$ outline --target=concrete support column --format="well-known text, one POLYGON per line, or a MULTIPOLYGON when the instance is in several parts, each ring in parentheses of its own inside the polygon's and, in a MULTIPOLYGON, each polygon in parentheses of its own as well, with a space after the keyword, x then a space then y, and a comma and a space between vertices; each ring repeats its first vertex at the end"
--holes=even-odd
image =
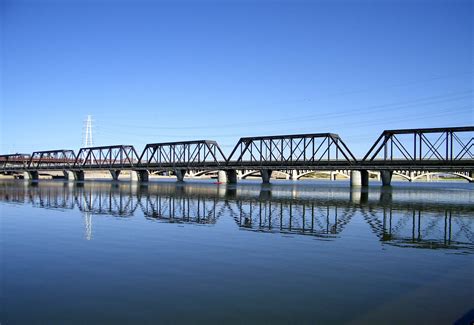
POLYGON ((237 182, 237 174, 236 170, 227 170, 226 173, 227 179, 227 183, 232 184, 236 184, 237 182))
POLYGON ((63 172, 64 176, 66 180, 72 181, 75 180, 74 173, 75 172, 66 170, 64 171, 63 172))
POLYGON ((237 177, 239 180, 242 179, 243 172, 240 170, 239 170, 235 173, 237 173, 237 177))
POLYGON ((227 183, 228 180, 226 172, 222 170, 219 170, 218 173, 218 182, 221 183, 227 183))
POLYGON ((177 178, 178 182, 182 182, 184 181, 184 177, 186 172, 186 170, 182 169, 177 169, 179 170, 175 170, 175 174, 177 178))
POLYGON ((119 175, 121 171, 119 170, 109 170, 113 180, 118 180, 119 175))
POLYGON ((26 180, 38 180, 39 178, 38 172, 36 171, 27 171, 23 172, 23 179, 26 180))
POLYGON ((426 174, 427 182, 431 182, 432 178, 431 180, 432 176, 431 178, 432 175, 428 173, 426 174))
POLYGON ((384 170, 380 171, 381 181, 382 179, 382 185, 385 186, 389 186, 391 185, 391 181, 393 173, 392 171, 387 170, 384 170))
POLYGON ((291 180, 296 181, 298 178, 298 171, 296 170, 292 170, 291 173, 291 180))
POLYGON ((336 180, 336 178, 337 172, 331 171, 330 172, 330 180, 332 181, 336 180))
POLYGON ((272 170, 263 169, 263 170, 259 171, 261 172, 262 182, 265 183, 270 183, 271 173, 272 175, 272 170))
POLYGON ((83 181, 85 180, 84 171, 80 170, 79 171, 75 171, 73 172, 73 176, 76 181, 83 181))
POLYGON ((415 176, 415 172, 413 171, 409 171, 409 182, 412 182, 414 180, 415 176))
POLYGON ((76 180, 77 181, 84 181, 84 172, 82 171, 73 171, 67 170, 63 172, 66 180, 72 181, 76 180))
POLYGON ((350 176, 350 186, 368 186, 369 180, 368 175, 368 171, 366 170, 352 170, 350 176))
POLYGON ((149 176, 149 172, 146 170, 131 170, 130 173, 130 181, 148 182, 149 176))

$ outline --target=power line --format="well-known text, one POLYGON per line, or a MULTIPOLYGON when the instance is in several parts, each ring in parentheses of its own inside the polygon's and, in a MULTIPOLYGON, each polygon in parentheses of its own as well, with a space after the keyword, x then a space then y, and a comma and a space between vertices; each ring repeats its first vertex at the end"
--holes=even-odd
MULTIPOLYGON (((428 97, 418 98, 410 100, 392 103, 374 105, 370 106, 351 109, 350 112, 334 112, 322 113, 300 116, 293 118, 286 118, 249 122, 221 124, 218 127, 232 127, 262 125, 270 125, 307 122, 313 120, 318 120, 322 118, 341 118, 347 116, 351 116, 362 112, 367 113, 374 113, 382 111, 388 108, 392 110, 401 110, 413 107, 414 106, 418 107, 460 100, 472 97, 473 90, 467 90, 458 92, 428 97)), ((160 129, 165 130, 198 130, 207 129, 215 127, 214 125, 207 125, 203 126, 193 126, 177 127, 159 126, 160 129)), ((157 126, 142 125, 144 123, 137 123, 137 125, 109 123, 109 127, 149 129, 156 129, 157 126)))

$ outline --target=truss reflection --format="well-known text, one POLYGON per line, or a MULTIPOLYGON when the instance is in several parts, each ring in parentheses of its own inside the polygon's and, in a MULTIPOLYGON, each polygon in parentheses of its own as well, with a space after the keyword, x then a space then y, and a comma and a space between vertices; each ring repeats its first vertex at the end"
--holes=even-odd
POLYGON ((150 221, 204 225, 215 225, 220 218, 231 217, 242 231, 249 231, 311 236, 324 239, 335 239, 343 236, 349 227, 360 227, 360 220, 364 221, 376 238, 384 245, 415 248, 461 250, 474 253, 474 209, 469 191, 460 201, 458 193, 449 202, 444 193, 420 193, 416 191, 381 192, 376 196, 369 196, 365 193, 350 193, 346 190, 323 189, 306 191, 295 188, 290 191, 257 186, 232 188, 212 186, 170 184, 144 187, 106 183, 96 183, 76 184, 53 182, 32 185, 18 182, 0 183, 0 202, 12 204, 28 204, 35 208, 79 211, 84 215, 85 239, 93 239, 93 216, 112 216, 120 218, 143 217, 150 221))

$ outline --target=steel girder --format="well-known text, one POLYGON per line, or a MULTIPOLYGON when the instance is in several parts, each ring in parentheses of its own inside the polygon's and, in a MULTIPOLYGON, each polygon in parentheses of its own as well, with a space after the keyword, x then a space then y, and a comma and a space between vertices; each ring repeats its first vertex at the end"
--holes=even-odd
POLYGON ((147 144, 139 160, 139 167, 150 169, 161 168, 168 168, 172 169, 179 168, 184 168, 184 169, 200 167, 217 167, 225 165, 226 158, 217 142, 209 140, 199 140, 195 141, 175 142, 147 144))
POLYGON ((38 151, 33 153, 30 160, 28 165, 28 169, 68 169, 72 167, 76 159, 76 156, 73 150, 62 149, 60 150, 38 151))
POLYGON ((28 154, 24 154, 16 153, 17 154, 0 155, 0 169, 4 170, 5 171, 10 171, 14 170, 23 169, 27 167, 32 156, 28 154))
POLYGON ((415 167, 420 166, 434 167, 444 165, 454 167, 474 167, 474 127, 453 127, 451 128, 404 129, 398 130, 385 130, 379 137, 364 157, 362 161, 363 165, 370 165, 375 164, 395 166, 411 166, 415 167))
POLYGON ((74 166, 77 169, 110 169, 133 168, 138 162, 138 155, 134 147, 130 145, 115 145, 111 146, 91 147, 81 148, 77 156, 74 166))
POLYGON ((357 160, 342 140, 337 134, 329 133, 318 133, 316 134, 306 134, 254 137, 249 137, 241 138, 234 148, 227 161, 228 166, 241 166, 245 167, 250 166, 288 169, 291 168, 312 167, 344 164, 349 166, 355 164, 357 160))

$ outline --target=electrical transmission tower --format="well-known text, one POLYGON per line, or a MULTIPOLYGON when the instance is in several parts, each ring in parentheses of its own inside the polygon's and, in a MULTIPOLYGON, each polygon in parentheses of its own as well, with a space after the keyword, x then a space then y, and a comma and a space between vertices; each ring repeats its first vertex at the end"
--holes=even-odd
POLYGON ((88 115, 86 120, 84 122, 83 134, 82 141, 82 146, 85 147, 91 147, 93 146, 92 127, 92 116, 90 115, 88 115))

